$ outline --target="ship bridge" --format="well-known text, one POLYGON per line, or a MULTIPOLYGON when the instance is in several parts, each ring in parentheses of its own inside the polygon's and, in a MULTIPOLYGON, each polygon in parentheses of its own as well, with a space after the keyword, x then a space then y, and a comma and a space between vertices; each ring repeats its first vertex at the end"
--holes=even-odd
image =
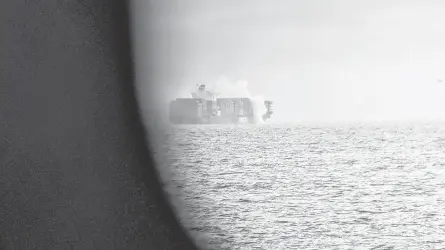
POLYGON ((202 84, 200 84, 199 86, 198 84, 198 89, 196 92, 192 92, 192 98, 197 99, 202 99, 212 101, 216 101, 216 94, 213 93, 207 90, 206 89, 206 85, 202 84))

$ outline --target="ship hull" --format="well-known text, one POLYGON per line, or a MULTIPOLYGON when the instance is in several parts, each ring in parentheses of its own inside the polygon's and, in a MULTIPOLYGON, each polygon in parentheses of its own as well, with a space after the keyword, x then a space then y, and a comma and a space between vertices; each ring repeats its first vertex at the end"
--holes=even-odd
POLYGON ((208 100, 196 98, 183 98, 174 100, 170 104, 170 122, 174 124, 227 124, 250 123, 255 123, 254 112, 252 102, 249 98, 219 98, 215 100, 208 100))

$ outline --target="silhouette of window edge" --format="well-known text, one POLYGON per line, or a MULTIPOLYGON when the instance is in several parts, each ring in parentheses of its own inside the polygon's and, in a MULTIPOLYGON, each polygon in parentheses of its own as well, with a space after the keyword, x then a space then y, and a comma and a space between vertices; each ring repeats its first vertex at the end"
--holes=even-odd
POLYGON ((162 180, 157 168, 152 146, 154 144, 150 140, 151 136, 148 128, 149 124, 144 122, 144 116, 138 100, 136 92, 138 88, 136 86, 137 82, 135 77, 136 71, 134 56, 136 52, 132 33, 137 30, 131 28, 131 9, 132 1, 125 1, 125 8, 120 9, 124 11, 125 21, 126 25, 121 27, 125 27, 121 32, 127 34, 121 37, 127 37, 126 38, 124 47, 129 48, 127 53, 129 60, 123 65, 131 65, 131 69, 127 72, 131 72, 127 79, 131 82, 131 90, 128 96, 129 99, 127 103, 132 106, 128 110, 134 110, 137 118, 134 124, 138 127, 137 131, 140 136, 138 136, 139 142, 144 150, 149 156, 146 161, 151 168, 144 168, 141 170, 149 170, 149 172, 142 173, 144 184, 149 187, 148 179, 153 176, 152 180, 155 184, 156 192, 159 204, 165 214, 163 215, 172 228, 176 228, 179 234, 185 235, 186 238, 179 236, 187 243, 181 243, 177 244, 180 249, 185 249, 184 247, 189 246, 187 249, 198 249, 196 244, 191 236, 189 232, 179 220, 179 217, 173 209, 173 205, 167 196, 168 195, 164 189, 162 184, 162 180))
MULTIPOLYGON (((152 221, 154 227, 162 227, 175 232, 166 232, 168 237, 164 250, 176 245, 178 249, 197 249, 187 232, 178 221, 170 203, 166 198, 156 172, 153 156, 147 140, 148 131, 144 128, 139 107, 136 101, 133 58, 132 52, 129 3, 125 1, 111 1, 100 3, 100 1, 86 1, 82 3, 71 3, 77 11, 87 13, 95 10, 89 9, 92 2, 98 3, 100 7, 105 7, 100 13, 92 14, 94 18, 100 19, 102 14, 105 18, 112 16, 112 20, 96 21, 102 26, 98 27, 90 26, 89 34, 96 34, 98 28, 113 32, 114 41, 103 40, 102 43, 110 43, 109 47, 114 47, 118 49, 115 62, 120 72, 117 88, 122 92, 115 98, 115 102, 122 102, 123 108, 127 111, 125 124, 129 129, 134 131, 134 136, 122 134, 136 140, 128 143, 128 147, 134 147, 135 156, 138 158, 139 166, 130 166, 129 174, 143 182, 149 192, 156 194, 154 200, 147 195, 143 196, 147 205, 157 207, 153 212, 158 214, 160 220, 152 221), (123 100, 117 100, 120 96, 123 100)), ((43 12, 40 5, 18 0, 8 0, 2 2, 2 12, 10 11, 13 13, 20 5, 32 8, 39 13, 43 12)), ((26 11, 22 14, 18 11, 13 18, 26 19, 27 24, 39 20, 32 20, 36 16, 26 17, 26 11)), ((55 8, 44 10, 48 12, 57 10, 57 1, 49 1, 45 3, 46 7, 50 6, 55 8)), ((39 49, 38 45, 25 42, 28 37, 23 37, 23 41, 30 51, 39 49)), ((0 15, 5 18, 0 25, 7 27, 13 25, 10 20, 6 19, 12 15, 0 15)), ((36 33, 47 28, 53 24, 47 22, 47 25, 39 27, 36 33)), ((9 40, 2 44, 6 46, 20 43, 9 40)), ((3 237, 0 237, 0 247, 7 248, 3 237)), ((32 82, 23 83, 17 87, 19 92, 21 87, 30 84, 39 84, 32 82)), ((6 69, 2 77, 3 84, 9 84, 4 77, 8 74, 6 69)), ((1 57, 3 66, 12 58, 1 57)), ((5 146, 7 157, 10 150, 16 150, 12 147, 5 146)), ((10 98, 20 98, 20 92, 16 95, 10 98)), ((43 20, 44 15, 36 17, 43 20)), ((50 75, 42 78, 50 79, 50 75)), ((18 61, 25 61, 21 57, 18 61)), ((0 107, 2 114, 4 108, 0 107)), ((146 231, 149 235, 152 232, 146 231)))

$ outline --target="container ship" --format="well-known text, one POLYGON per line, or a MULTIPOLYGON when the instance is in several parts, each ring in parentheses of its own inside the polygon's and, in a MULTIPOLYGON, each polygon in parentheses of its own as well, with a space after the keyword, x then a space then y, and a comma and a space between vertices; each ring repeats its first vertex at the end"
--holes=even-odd
POLYGON ((178 98, 170 102, 169 117, 171 123, 176 124, 234 124, 242 122, 249 123, 255 123, 259 120, 265 121, 271 117, 273 113, 272 106, 272 102, 267 100, 260 104, 265 106, 260 108, 256 108, 256 104, 249 98, 218 98, 216 94, 206 89, 206 85, 200 84, 196 92, 192 92, 190 98, 178 98), (262 114, 256 114, 257 110, 261 109, 262 114))

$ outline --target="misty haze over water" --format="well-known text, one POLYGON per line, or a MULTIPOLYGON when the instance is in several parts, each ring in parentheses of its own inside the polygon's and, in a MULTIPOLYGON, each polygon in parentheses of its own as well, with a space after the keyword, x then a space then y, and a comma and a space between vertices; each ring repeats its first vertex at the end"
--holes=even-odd
POLYGON ((169 101, 182 93, 187 93, 197 84, 214 84, 222 76, 233 81, 248 81, 251 95, 260 95, 275 102, 275 122, 405 120, 445 120, 445 69, 445 25, 445 2, 437 0, 414 1, 406 0, 401 1, 393 0, 359 1, 352 0, 336 1, 251 0, 239 1, 235 0, 215 1, 191 0, 184 1, 174 0, 157 1, 147 0, 140 2, 136 11, 139 30, 135 34, 136 47, 141 51, 136 54, 138 78, 144 107, 152 106, 165 111, 169 101), (145 95, 157 99, 156 104, 145 102, 145 95), (151 89, 146 82, 159 84, 151 89))

